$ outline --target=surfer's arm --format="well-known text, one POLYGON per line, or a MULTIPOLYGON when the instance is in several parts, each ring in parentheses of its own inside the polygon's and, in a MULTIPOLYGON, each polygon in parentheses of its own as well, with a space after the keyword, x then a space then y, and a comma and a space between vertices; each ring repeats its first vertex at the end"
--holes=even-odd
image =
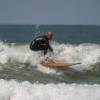
POLYGON ((48 42, 48 47, 51 52, 53 52, 53 50, 49 43, 48 42))
MULTIPOLYGON (((53 51, 52 47, 48 44, 47 43, 48 48, 52 53, 53 51)), ((47 54, 47 50, 48 49, 44 50, 44 55, 47 54)))
POLYGON ((53 50, 51 46, 50 45, 48 38, 46 36, 46 42, 45 42, 47 46, 48 49, 52 52, 53 52, 53 50))

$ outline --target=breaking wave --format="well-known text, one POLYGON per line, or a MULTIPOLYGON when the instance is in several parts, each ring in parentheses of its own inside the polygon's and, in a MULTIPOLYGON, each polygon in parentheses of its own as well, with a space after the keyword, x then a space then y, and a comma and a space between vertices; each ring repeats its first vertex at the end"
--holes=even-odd
MULTIPOLYGON (((52 46, 54 49, 54 54, 53 59, 63 60, 61 61, 66 62, 81 62, 81 64, 79 65, 72 66, 72 68, 79 70, 91 70, 95 65, 95 67, 100 65, 100 45, 98 44, 92 44, 86 43, 77 45, 67 44, 61 44, 54 42, 53 41, 52 46)), ((0 63, 4 65, 4 64, 11 63, 28 63, 33 66, 38 66, 40 61, 45 57, 42 54, 34 52, 29 49, 29 44, 20 44, 10 43, 6 43, 0 42, 0 63)), ((51 54, 46 54, 49 55, 51 54)), ((52 59, 52 56, 51 57, 52 59)))

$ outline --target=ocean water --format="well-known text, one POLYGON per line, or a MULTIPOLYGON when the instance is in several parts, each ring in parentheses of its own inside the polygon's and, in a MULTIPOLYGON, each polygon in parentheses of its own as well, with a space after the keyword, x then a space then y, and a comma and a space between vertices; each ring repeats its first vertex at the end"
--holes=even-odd
MULTIPOLYGON (((38 26, 34 25, 0 25, 0 100, 99 100, 100 98, 100 44, 100 26, 77 26, 55 25, 42 25, 38 26), (29 49, 29 47, 31 40, 35 37, 44 34, 49 31, 55 32, 54 33, 53 42, 52 40, 51 44, 54 50, 54 56, 51 56, 51 58, 61 60, 65 62, 81 62, 81 64, 79 65, 71 66, 70 68, 60 69, 56 69, 46 68, 40 65, 40 61, 45 57, 39 52, 34 52, 29 49)), ((47 54, 48 57, 51 54, 47 54)))

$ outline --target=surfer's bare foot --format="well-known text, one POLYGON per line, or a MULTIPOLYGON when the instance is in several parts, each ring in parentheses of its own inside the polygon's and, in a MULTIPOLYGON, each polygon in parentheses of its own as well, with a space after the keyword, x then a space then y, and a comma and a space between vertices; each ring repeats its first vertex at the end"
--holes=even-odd
POLYGON ((43 62, 46 63, 55 63, 53 60, 47 57, 43 62))

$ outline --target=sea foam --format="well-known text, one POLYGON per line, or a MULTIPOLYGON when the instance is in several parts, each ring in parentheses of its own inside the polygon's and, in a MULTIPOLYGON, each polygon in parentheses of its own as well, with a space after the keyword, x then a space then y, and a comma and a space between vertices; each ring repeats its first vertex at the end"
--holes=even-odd
POLYGON ((84 84, 69 84, 61 83, 57 84, 49 83, 50 84, 35 83, 33 84, 26 81, 24 82, 18 82, 14 80, 7 81, 2 79, 0 81, 0 100, 99 100, 100 98, 100 85, 96 84, 92 85, 84 84))
MULTIPOLYGON (((53 59, 56 59, 61 60, 61 61, 70 63, 75 62, 81 62, 81 64, 79 65, 74 66, 74 68, 72 65, 72 68, 79 70, 91 70, 92 68, 91 66, 99 62, 100 62, 100 45, 96 44, 82 44, 76 45, 68 44, 64 44, 54 43, 53 41, 52 46, 54 50, 54 55, 50 57, 53 59)), ((29 49, 29 44, 24 44, 20 45, 11 43, 9 46, 7 43, 0 42, 0 63, 3 64, 10 63, 8 62, 13 63, 17 62, 20 63, 28 63, 34 66, 38 66, 40 62, 44 57, 42 53, 42 56, 40 53, 34 52, 29 49)), ((47 55, 48 57, 48 54, 47 55)))

